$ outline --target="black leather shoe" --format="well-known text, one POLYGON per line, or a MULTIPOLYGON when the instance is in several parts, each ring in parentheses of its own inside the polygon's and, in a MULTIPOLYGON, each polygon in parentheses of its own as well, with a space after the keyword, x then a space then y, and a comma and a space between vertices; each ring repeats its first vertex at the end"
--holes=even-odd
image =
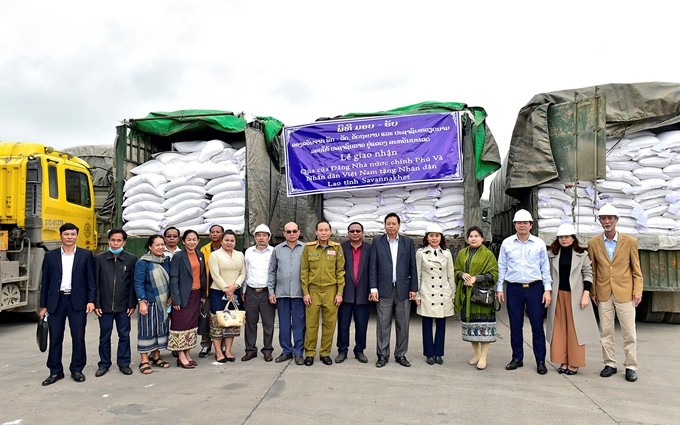
POLYGON ((119 369, 119 371, 125 375, 130 375, 134 372, 133 371, 129 366, 120 366, 119 369))
POLYGON ((321 356, 320 359, 323 363, 325 365, 332 365, 333 361, 332 360, 329 356, 321 356))
POLYGON ((273 357, 271 353, 265 353, 264 356, 264 361, 267 362, 271 362, 273 359, 273 357))
POLYGON ((78 382, 80 383, 85 381, 86 379, 85 375, 83 373, 79 372, 72 372, 71 375, 72 379, 76 382, 78 382))
POLYGON ((365 353, 357 352, 359 353, 355 353, 355 356, 358 361, 362 363, 368 363, 368 358, 363 354, 365 353))
POLYGON ((295 364, 299 366, 304 364, 304 360, 302 356, 295 356, 295 364))
POLYGON ((64 373, 59 373, 61 374, 51 375, 42 382, 42 386, 47 386, 53 384, 58 381, 64 378, 64 373))
POLYGON ((435 356, 434 361, 435 359, 435 363, 439 364, 437 365, 442 365, 443 363, 443 358, 440 356, 435 356))
POLYGON ((379 357, 377 361, 376 362, 376 366, 377 368, 381 368, 385 366, 387 363, 387 358, 383 357, 379 357))
POLYGON ((312 366, 314 362, 314 359, 315 358, 307 356, 309 357, 305 357, 304 361, 304 365, 307 366, 312 366))
POLYGON ((211 351, 211 347, 209 346, 205 346, 207 347, 202 347, 199 353, 199 357, 202 358, 204 358, 208 356, 211 351))
POLYGON ((99 367, 95 373, 95 377, 100 377, 106 374, 109 370, 109 368, 107 367, 99 367))
POLYGON ((257 357, 257 354, 254 352, 247 352, 241 359, 241 361, 248 361, 253 359, 257 357))
POLYGON ((435 358, 433 357, 427 357, 426 362, 429 365, 434 365, 435 363, 435 358))
POLYGON ((542 362, 537 362, 537 373, 543 375, 547 374, 548 371, 546 367, 544 362, 540 361, 542 362))
POLYGON ((637 379, 637 374, 635 370, 626 368, 628 369, 625 370, 625 379, 630 382, 635 382, 637 379))
POLYGON ((520 360, 512 359, 511 362, 506 365, 506 370, 514 370, 520 367, 523 367, 523 362, 520 360))
POLYGON ((603 377, 611 377, 612 375, 617 373, 617 368, 609 366, 605 366, 601 372, 600 371, 600 376, 603 377))
POLYGON ((335 361, 335 363, 340 363, 344 362, 347 358, 347 354, 345 353, 340 353, 336 356, 335 361))
POLYGON ((411 365, 409 361, 407 360, 405 356, 403 357, 395 358, 395 361, 399 364, 405 367, 410 367, 411 365))
POLYGON ((292 353, 286 354, 282 353, 282 354, 278 356, 275 360, 276 363, 281 363, 292 359, 293 357, 292 353))

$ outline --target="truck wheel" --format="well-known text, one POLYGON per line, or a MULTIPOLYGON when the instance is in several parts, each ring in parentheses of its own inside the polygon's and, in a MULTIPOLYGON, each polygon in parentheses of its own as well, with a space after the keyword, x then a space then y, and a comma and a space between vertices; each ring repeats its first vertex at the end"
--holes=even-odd
POLYGON ((680 313, 672 313, 668 312, 670 313, 666 313, 664 318, 664 322, 671 324, 680 324, 680 313))
POLYGON ((0 293, 0 305, 3 309, 19 303, 21 298, 19 289, 17 285, 13 283, 2 286, 0 293))
POLYGON ((662 322, 666 313, 664 312, 656 312, 652 311, 652 298, 653 294, 650 292, 644 292, 641 303, 638 306, 636 310, 636 316, 637 320, 649 323, 658 323, 662 322))

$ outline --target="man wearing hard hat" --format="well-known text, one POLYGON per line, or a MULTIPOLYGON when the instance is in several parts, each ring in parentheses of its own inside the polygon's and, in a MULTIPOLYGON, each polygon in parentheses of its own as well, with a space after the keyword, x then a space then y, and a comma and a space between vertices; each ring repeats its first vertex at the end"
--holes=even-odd
POLYGON ((499 275, 496 289, 499 302, 504 302, 504 283, 507 294, 507 304, 511 335, 512 359, 506 366, 506 370, 513 370, 523 366, 523 329, 525 308, 529 318, 533 337, 533 350, 537 366, 537 373, 543 375, 548 372, 545 365, 546 345, 543 323, 546 308, 550 306, 552 282, 546 246, 542 240, 530 233, 534 219, 528 211, 521 209, 516 212, 513 219, 516 234, 505 239, 502 243, 498 260, 499 275))
POLYGON ((605 366, 599 376, 609 377, 617 373, 615 354, 614 321, 617 316, 623 333, 625 361, 625 379, 630 382, 636 382, 638 365, 636 351, 635 309, 642 300, 643 280, 640 265, 637 240, 633 237, 620 233, 615 229, 620 215, 614 205, 606 204, 599 209, 598 218, 604 230, 603 235, 592 238, 588 244, 589 256, 592 262, 593 282, 592 301, 598 308, 603 356, 605 366))
POLYGON ((256 245, 247 249, 245 253, 246 277, 243 294, 246 314, 245 335, 245 354, 240 360, 249 361, 257 356, 257 325, 260 317, 262 318, 263 338, 263 346, 261 350, 267 363, 272 361, 274 324, 275 320, 276 308, 274 304, 270 303, 268 295, 268 279, 269 263, 274 248, 268 244, 272 233, 266 224, 261 224, 256 227, 254 234, 256 245))

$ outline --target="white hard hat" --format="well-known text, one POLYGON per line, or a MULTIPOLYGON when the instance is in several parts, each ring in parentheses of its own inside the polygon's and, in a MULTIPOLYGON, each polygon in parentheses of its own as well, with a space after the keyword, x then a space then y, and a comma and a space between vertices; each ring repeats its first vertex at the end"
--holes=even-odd
POLYGON ((430 233, 436 233, 443 234, 443 231, 440 225, 436 223, 429 223, 426 228, 426 232, 425 230, 426 235, 430 233))
POLYGON ((271 232, 268 226, 264 224, 259 224, 255 229, 254 234, 256 234, 262 232, 271 235, 271 232))
POLYGON ((556 237, 563 236, 571 236, 576 235, 576 230, 573 224, 567 223, 563 223, 558 227, 556 237))
POLYGON ((614 216, 619 217, 619 213, 616 207, 610 204, 603 204, 599 210, 598 217, 601 216, 614 216))
POLYGON ((515 213, 513 220, 513 222, 519 222, 517 221, 524 222, 533 222, 533 219, 531 215, 527 210, 521 209, 515 213))

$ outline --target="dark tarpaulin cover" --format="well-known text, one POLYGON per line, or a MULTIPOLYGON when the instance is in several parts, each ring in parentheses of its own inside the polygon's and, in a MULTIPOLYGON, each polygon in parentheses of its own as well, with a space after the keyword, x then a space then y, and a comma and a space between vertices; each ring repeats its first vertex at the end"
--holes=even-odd
MULTIPOLYGON (((595 96, 597 87, 598 93, 606 95, 606 137, 617 137, 644 130, 649 130, 677 123, 680 119, 680 83, 648 82, 629 84, 611 84, 537 94, 520 110, 513 132, 508 153, 502 169, 494 180, 492 187, 492 196, 504 194, 519 198, 523 191, 559 177, 550 146, 548 126, 548 106, 574 101, 576 96, 583 98, 595 96)), ((498 210, 498 206, 494 206, 494 211, 498 210)))

